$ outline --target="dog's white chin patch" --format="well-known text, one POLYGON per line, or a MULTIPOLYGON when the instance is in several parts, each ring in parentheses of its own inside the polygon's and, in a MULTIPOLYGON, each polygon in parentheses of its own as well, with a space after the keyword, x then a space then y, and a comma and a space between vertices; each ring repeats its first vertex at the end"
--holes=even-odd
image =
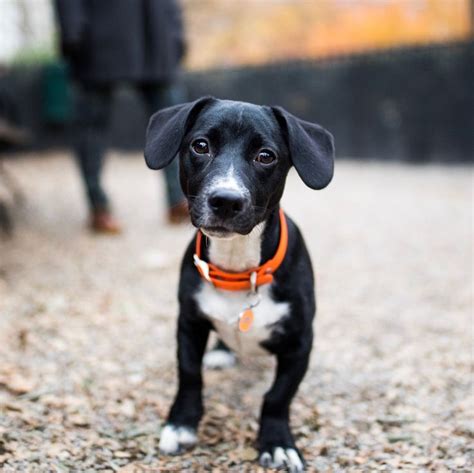
POLYGON ((200 228, 200 231, 206 236, 210 238, 212 238, 220 240, 232 240, 238 236, 239 236, 239 234, 234 232, 208 230, 204 228, 200 228))
POLYGON ((217 350, 212 350, 205 354, 203 360, 203 364, 205 368, 210 369, 222 369, 229 368, 235 366, 236 362, 236 357, 234 353, 224 350, 215 349, 217 350))
POLYGON ((197 436, 195 430, 187 427, 178 427, 168 423, 162 430, 159 444, 159 448, 162 453, 169 454, 175 454, 180 452, 181 450, 189 448, 197 443, 197 436))
POLYGON ((279 469, 285 466, 288 472, 295 473, 299 473, 304 471, 304 467, 303 462, 300 457, 298 453, 295 449, 289 448, 285 449, 281 447, 277 447, 274 451, 273 456, 268 452, 264 452, 260 457, 260 463, 263 467, 268 468, 272 468, 279 469))

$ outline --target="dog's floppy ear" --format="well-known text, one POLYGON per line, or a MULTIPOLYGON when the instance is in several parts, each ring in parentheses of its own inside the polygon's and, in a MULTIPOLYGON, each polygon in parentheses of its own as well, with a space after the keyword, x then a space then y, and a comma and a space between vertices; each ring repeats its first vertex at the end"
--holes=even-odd
POLYGON ((188 127, 196 118, 205 105, 215 100, 213 97, 203 97, 195 101, 182 104, 163 109, 155 113, 150 119, 146 134, 146 141, 144 154, 146 163, 150 169, 161 169, 165 167, 174 159, 178 152, 182 141, 188 127))
POLYGON ((327 186, 330 182, 333 176, 334 168, 334 157, 335 149, 333 136, 326 130, 318 125, 299 119, 280 107, 272 107, 275 115, 285 133, 291 157, 292 162, 300 177, 307 186, 313 189, 321 189, 327 186))

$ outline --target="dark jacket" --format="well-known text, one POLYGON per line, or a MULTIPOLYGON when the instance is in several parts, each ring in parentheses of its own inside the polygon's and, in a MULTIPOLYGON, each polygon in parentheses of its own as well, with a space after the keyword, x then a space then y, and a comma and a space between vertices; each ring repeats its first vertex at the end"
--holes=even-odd
POLYGON ((112 83, 118 81, 137 81, 144 82, 169 81, 173 79, 184 51, 184 39, 180 8, 176 0, 55 0, 60 27, 60 37, 63 54, 70 65, 74 76, 81 81, 95 83, 112 83))

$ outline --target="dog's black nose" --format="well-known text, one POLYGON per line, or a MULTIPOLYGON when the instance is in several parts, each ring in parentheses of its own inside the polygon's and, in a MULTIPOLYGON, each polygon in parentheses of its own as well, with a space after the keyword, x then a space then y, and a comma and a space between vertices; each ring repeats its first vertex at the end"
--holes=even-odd
POLYGON ((221 189, 215 191, 209 196, 208 201, 209 206, 215 215, 222 218, 227 218, 235 216, 244 210, 246 202, 245 198, 238 192, 230 189, 221 189))

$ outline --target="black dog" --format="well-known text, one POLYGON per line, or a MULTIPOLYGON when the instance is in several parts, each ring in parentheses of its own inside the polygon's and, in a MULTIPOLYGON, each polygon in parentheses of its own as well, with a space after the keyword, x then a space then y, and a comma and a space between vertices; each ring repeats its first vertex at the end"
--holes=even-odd
POLYGON ((261 414, 259 435, 260 463, 265 466, 284 467, 296 472, 303 471, 303 460, 295 445, 289 426, 290 404, 307 369, 313 340, 312 323, 315 311, 314 278, 308 251, 297 226, 278 209, 287 174, 293 164, 304 183, 313 189, 321 189, 328 185, 333 175, 334 147, 332 135, 318 125, 300 120, 279 107, 268 107, 207 97, 160 111, 150 119, 144 158, 151 169, 161 169, 179 155, 181 185, 188 200, 192 222, 199 230, 184 255, 179 290, 178 348, 179 388, 160 441, 160 450, 171 455, 196 443, 196 431, 203 412, 201 367, 209 333, 214 328, 225 344, 238 354, 268 353, 277 356, 277 371, 273 386, 265 395, 261 414))

